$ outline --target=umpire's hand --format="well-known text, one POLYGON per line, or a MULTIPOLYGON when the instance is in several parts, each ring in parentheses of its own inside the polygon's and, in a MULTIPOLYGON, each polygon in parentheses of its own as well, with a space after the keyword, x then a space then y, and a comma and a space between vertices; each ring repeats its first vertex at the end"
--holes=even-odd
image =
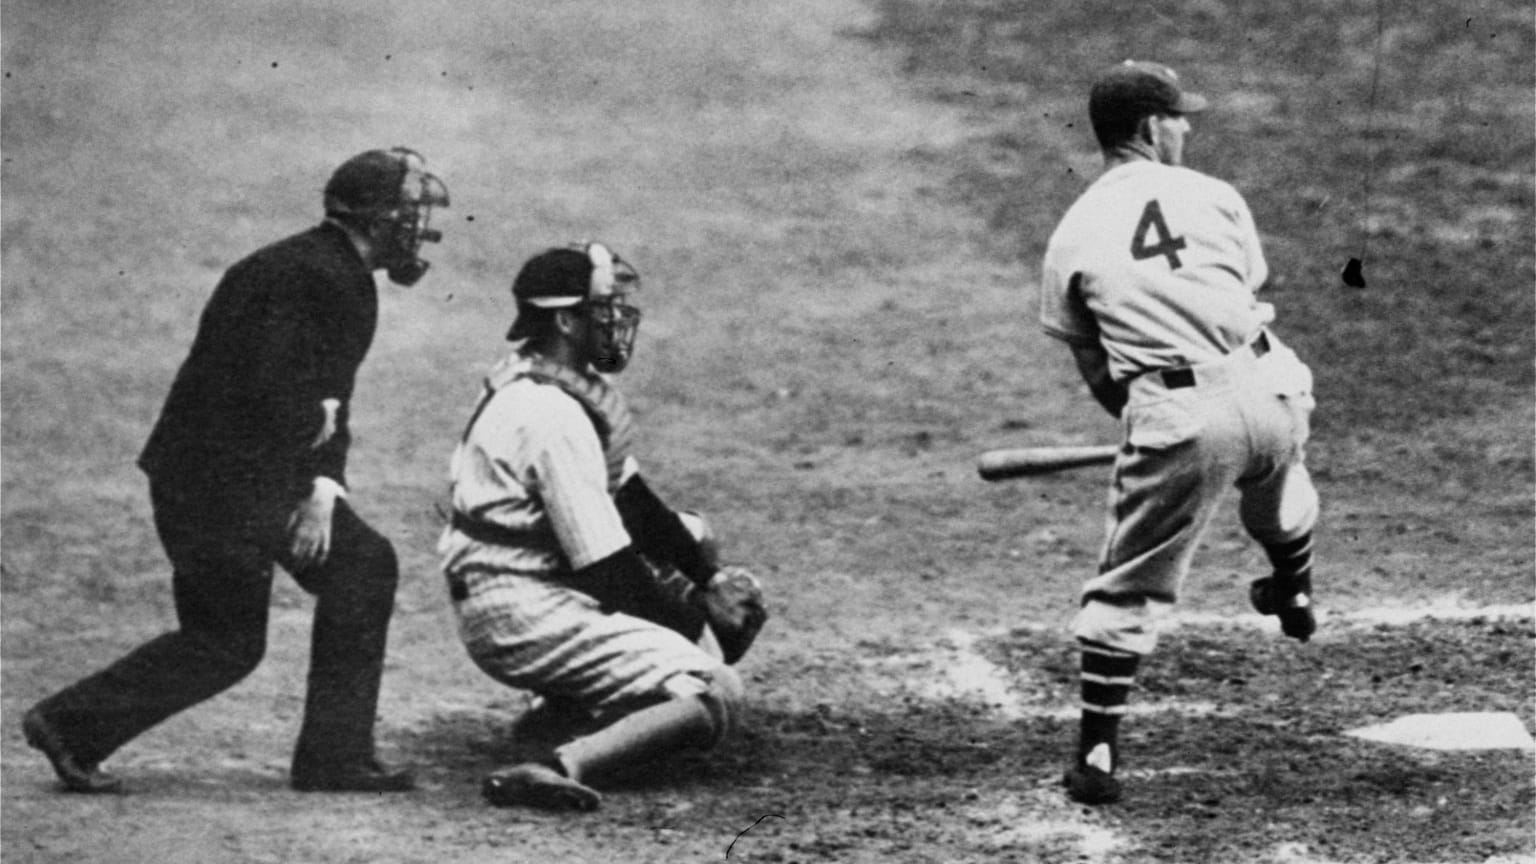
POLYGON ((340 493, 340 486, 328 478, 317 478, 310 495, 295 508, 288 521, 287 527, 290 539, 290 552, 295 566, 301 570, 324 563, 330 548, 332 517, 336 499, 340 493))

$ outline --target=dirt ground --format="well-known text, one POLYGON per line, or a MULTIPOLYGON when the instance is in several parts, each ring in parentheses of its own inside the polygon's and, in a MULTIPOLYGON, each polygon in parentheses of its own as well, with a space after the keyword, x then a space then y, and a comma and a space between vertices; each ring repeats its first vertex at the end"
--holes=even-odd
POLYGON ((0 857, 8 862, 1142 862, 1518 862, 1536 858, 1536 768, 1530 748, 1445 751, 1375 743, 1345 733, 1414 713, 1509 712, 1534 729, 1536 214, 1536 30, 1528 2, 1415 3, 1411 12, 1360 2, 885 2, 419 3, 55 3, 5 0, 0 125, 4 191, 0 334, 0 857), (218 274, 245 253, 319 218, 319 188, 337 160, 373 145, 417 147, 453 191, 432 271, 416 289, 385 288, 380 333, 358 385, 351 481, 357 510, 394 540, 404 565, 378 727, 383 756, 419 767, 421 790, 396 797, 298 795, 285 775, 302 705, 311 600, 280 574, 265 663, 240 685, 148 732, 109 760, 130 794, 101 798, 62 795, 17 726, 25 707, 175 623, 143 482, 132 465, 218 274), (1146 663, 1126 726, 1127 800, 1098 810, 1070 804, 1057 783, 1075 729, 1075 656, 1065 628, 1103 532, 1104 473, 1096 468, 998 485, 979 481, 973 459, 989 446, 1112 440, 1116 429, 1085 393, 1067 355, 1033 324, 1037 262, 1052 223, 1098 169, 1081 106, 1091 71, 1129 55, 1166 60, 1215 101, 1188 158, 1247 194, 1271 257, 1278 330, 1315 367, 1320 404, 1309 460, 1325 500, 1318 638, 1298 647, 1246 608, 1245 589, 1264 561, 1227 511, 1211 531, 1160 651, 1146 663), (528 701, 482 676, 459 647, 433 551, 448 454, 511 315, 510 277, 529 254, 579 236, 606 239, 641 268, 646 319, 625 388, 639 414, 646 474, 672 502, 706 511, 726 535, 726 554, 765 575, 775 617, 742 668, 751 692, 743 734, 724 750, 650 768, 609 788, 597 814, 561 815, 487 808, 478 783, 512 749, 511 726, 528 701), (1349 257, 1364 258, 1367 288, 1344 288, 1337 275, 1349 257))

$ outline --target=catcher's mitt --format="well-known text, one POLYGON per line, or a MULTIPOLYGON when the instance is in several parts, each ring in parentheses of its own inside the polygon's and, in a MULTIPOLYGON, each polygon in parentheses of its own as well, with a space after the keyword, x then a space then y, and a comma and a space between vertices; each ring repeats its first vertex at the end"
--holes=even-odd
POLYGON ((724 661, 729 665, 738 661, 751 646, 767 620, 768 615, 760 583, 750 571, 738 565, 726 565, 712 578, 708 585, 693 595, 697 605, 703 610, 722 651, 724 661))

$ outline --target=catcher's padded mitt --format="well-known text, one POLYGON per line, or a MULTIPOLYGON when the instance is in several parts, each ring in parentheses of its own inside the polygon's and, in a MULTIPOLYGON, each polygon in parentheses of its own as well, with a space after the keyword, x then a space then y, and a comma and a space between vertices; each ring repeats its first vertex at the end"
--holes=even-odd
POLYGON ((696 602, 703 610, 722 651, 724 662, 729 665, 736 663, 752 645, 769 617, 760 583, 750 571, 740 565, 727 565, 718 571, 708 585, 694 595, 696 602))

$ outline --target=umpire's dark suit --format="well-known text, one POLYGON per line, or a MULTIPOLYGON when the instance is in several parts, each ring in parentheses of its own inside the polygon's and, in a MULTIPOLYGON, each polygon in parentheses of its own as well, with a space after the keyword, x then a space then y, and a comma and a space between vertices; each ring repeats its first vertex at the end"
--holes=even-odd
POLYGON ((339 499, 334 510, 329 557, 308 570, 292 565, 286 522, 320 475, 342 483, 349 440, 346 405, 377 325, 377 295, 371 272, 342 228, 324 223, 259 250, 226 271, 203 313, 198 333, 138 463, 148 476, 157 531, 174 569, 174 595, 180 629, 156 637, 112 665, 39 703, 39 710, 79 760, 93 765, 154 724, 235 684, 255 668, 264 654, 273 563, 282 563, 316 599, 306 708, 294 760, 294 776, 372 760, 374 719, 398 568, 394 549, 339 499), (322 427, 324 399, 340 400, 335 434, 324 446, 312 447, 322 427))

